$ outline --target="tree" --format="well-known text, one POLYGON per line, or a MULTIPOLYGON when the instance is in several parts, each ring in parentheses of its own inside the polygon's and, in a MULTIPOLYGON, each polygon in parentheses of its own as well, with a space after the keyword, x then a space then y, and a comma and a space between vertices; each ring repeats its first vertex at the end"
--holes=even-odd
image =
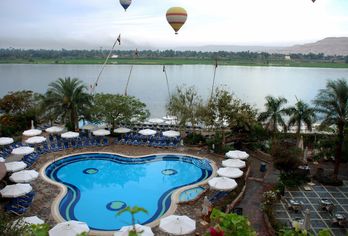
POLYGON ((168 113, 177 117, 180 127, 186 127, 186 122, 191 122, 193 129, 194 129, 199 119, 198 114, 199 114, 199 110, 202 105, 202 100, 198 94, 194 87, 187 87, 183 86, 178 88, 177 86, 176 93, 172 95, 169 101, 166 106, 168 113))
POLYGON ((132 229, 129 233, 129 236, 136 236, 138 235, 135 227, 136 222, 135 219, 135 214, 142 212, 148 214, 148 211, 144 208, 136 206, 132 207, 128 206, 127 207, 121 210, 116 214, 119 215, 120 215, 126 212, 129 212, 131 215, 133 230, 132 229))
POLYGON ((40 95, 29 91, 24 90, 22 91, 10 92, 1 99, 0 100, 0 109, 4 111, 4 114, 0 118, 0 126, 2 135, 11 136, 15 134, 16 132, 20 132, 25 129, 29 128, 32 120, 36 121, 41 114, 40 108, 40 101, 39 99, 40 95))
POLYGON ((216 131, 221 131, 222 137, 222 146, 224 147, 226 142, 225 133, 226 129, 229 125, 228 122, 233 106, 233 99, 234 101, 233 95, 228 92, 228 91, 218 88, 216 88, 216 90, 214 94, 209 100, 207 106, 207 115, 206 120, 208 125, 212 125, 216 131))
POLYGON ((54 115, 58 118, 60 118, 68 124, 67 126, 73 130, 77 129, 79 119, 83 116, 87 116, 90 108, 92 105, 92 96, 87 93, 87 88, 85 84, 80 80, 76 78, 70 79, 72 78, 68 77, 64 79, 60 78, 56 81, 50 84, 47 92, 46 93, 45 103, 47 110, 51 110, 54 115))
POLYGON ((225 90, 218 87, 213 95, 208 102, 206 110, 207 110, 203 116, 206 124, 214 127, 217 131, 221 131, 222 137, 222 146, 225 146, 226 140, 225 133, 227 129, 232 130, 237 133, 241 133, 250 131, 252 127, 256 122, 256 110, 246 103, 244 103, 239 99, 233 96, 234 95, 225 90))
POLYGON ((323 114, 323 120, 321 125, 325 126, 336 125, 337 129, 337 137, 335 151, 335 164, 333 176, 336 180, 338 174, 341 161, 344 141, 344 130, 346 126, 348 118, 348 84, 344 79, 340 79, 335 81, 328 81, 325 89, 321 89, 315 100, 316 108, 319 113, 323 114))
POLYGON ((281 97, 276 98, 271 96, 267 96, 265 105, 266 111, 261 113, 260 114, 258 118, 259 122, 265 122, 266 124, 266 128, 270 130, 274 134, 278 132, 278 124, 282 126, 285 130, 286 129, 286 125, 284 120, 282 116, 286 114, 286 110, 281 107, 288 102, 285 98, 281 97))
POLYGON ((314 123, 316 115, 315 114, 315 109, 311 107, 306 103, 301 100, 299 100, 295 105, 286 109, 286 113, 290 116, 288 123, 288 127, 295 125, 297 126, 297 131, 296 131, 298 142, 300 138, 300 132, 302 124, 303 122, 307 127, 310 132, 312 129, 312 124, 314 123))
POLYGON ((101 93, 94 96, 94 105, 92 109, 93 116, 97 120, 105 122, 111 125, 113 131, 117 124, 121 122, 129 123, 132 119, 136 119, 139 121, 143 121, 149 116, 149 112, 146 108, 146 105, 138 99, 134 97, 130 96, 126 96, 117 94, 118 95, 110 94, 105 94, 101 93))

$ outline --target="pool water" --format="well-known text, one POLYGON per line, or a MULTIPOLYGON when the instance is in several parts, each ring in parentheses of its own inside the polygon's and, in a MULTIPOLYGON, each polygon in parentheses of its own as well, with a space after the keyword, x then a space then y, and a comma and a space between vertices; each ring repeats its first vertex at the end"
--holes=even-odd
POLYGON ((179 197, 179 201, 181 202, 185 202, 194 200, 195 199, 207 189, 204 188, 199 186, 199 187, 192 188, 184 191, 180 193, 179 197))
POLYGON ((129 213, 116 216, 117 212, 128 206, 139 206, 145 208, 149 214, 141 213, 137 214, 136 217, 140 224, 147 224, 161 217, 169 208, 171 204, 171 196, 173 192, 182 187, 198 183, 207 179, 212 175, 212 168, 208 160, 181 155, 155 155, 138 158, 126 158, 118 155, 101 153, 90 153, 70 156, 54 162, 47 167, 45 172, 48 177, 53 180, 64 184, 67 188, 67 193, 62 199, 59 204, 59 211, 62 217, 67 220, 76 220, 86 222, 92 230, 110 231, 120 229, 122 226, 131 224, 131 217, 129 213))

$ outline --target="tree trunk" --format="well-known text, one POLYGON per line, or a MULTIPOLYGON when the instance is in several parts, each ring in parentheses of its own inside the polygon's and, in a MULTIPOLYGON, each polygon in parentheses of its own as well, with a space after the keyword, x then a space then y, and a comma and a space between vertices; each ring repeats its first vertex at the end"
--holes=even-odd
POLYGON ((74 110, 72 107, 70 114, 70 122, 72 127, 72 131, 75 131, 75 119, 74 110))
POLYGON ((299 144, 300 140, 301 136, 300 138, 301 134, 300 136, 301 126, 301 122, 299 121, 297 125, 297 144, 299 144))
POLYGON ((222 130, 222 146, 224 149, 226 142, 225 129, 224 128, 220 129, 222 130))
POLYGON ((343 146, 344 140, 344 125, 345 124, 341 123, 339 124, 338 125, 338 138, 336 146, 335 161, 334 171, 333 176, 334 179, 337 179, 339 171, 341 159, 343 146))

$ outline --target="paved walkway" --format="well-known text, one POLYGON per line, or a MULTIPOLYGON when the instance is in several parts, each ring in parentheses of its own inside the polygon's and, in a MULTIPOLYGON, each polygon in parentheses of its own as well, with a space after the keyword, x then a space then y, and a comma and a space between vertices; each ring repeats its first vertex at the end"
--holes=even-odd
POLYGON ((277 180, 278 176, 274 172, 272 164, 267 163, 267 171, 264 173, 260 172, 260 167, 261 161, 252 156, 251 157, 251 166, 249 177, 246 183, 247 185, 245 193, 243 198, 241 202, 236 206, 243 208, 243 213, 249 220, 252 226, 256 231, 258 235, 263 236, 269 235, 264 221, 263 214, 261 210, 260 205, 262 198, 263 192, 268 190, 272 188, 273 184, 275 184, 277 180))

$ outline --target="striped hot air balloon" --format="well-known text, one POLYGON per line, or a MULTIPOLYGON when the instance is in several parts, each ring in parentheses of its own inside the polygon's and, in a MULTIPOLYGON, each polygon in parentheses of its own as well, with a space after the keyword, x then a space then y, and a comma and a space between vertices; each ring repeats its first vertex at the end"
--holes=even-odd
POLYGON ((185 9, 181 7, 173 7, 167 10, 166 17, 168 22, 174 30, 176 35, 178 32, 182 26, 183 26, 186 21, 187 17, 187 13, 185 9))
POLYGON ((131 5, 132 1, 133 0, 120 0, 120 3, 125 10, 125 12, 130 5, 131 5))

